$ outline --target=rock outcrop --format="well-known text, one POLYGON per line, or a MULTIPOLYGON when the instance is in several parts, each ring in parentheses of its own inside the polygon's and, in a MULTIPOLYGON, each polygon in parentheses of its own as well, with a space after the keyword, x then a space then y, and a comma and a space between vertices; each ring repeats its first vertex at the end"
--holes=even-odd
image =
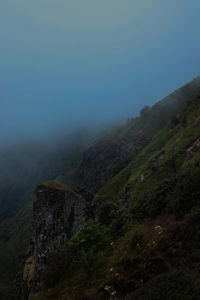
POLYGON ((187 152, 190 158, 191 158, 197 153, 200 151, 200 137, 198 137, 187 150, 187 152))
POLYGON ((45 268, 48 259, 55 251, 59 247, 63 244, 73 235, 79 230, 86 220, 86 201, 81 195, 73 191, 64 185, 53 181, 48 181, 38 186, 35 191, 35 200, 33 206, 32 235, 29 248, 27 252, 26 261, 23 273, 21 280, 17 279, 15 299, 28 299, 30 295, 39 290, 41 286, 41 277, 42 273, 45 268))

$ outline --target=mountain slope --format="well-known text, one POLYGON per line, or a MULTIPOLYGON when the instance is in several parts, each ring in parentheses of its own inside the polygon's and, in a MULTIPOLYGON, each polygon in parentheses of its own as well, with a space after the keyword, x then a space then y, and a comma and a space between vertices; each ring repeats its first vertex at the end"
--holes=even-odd
POLYGON ((116 175, 98 192, 93 203, 95 217, 85 224, 81 231, 70 239, 68 243, 53 256, 43 277, 44 291, 32 297, 31 299, 139 299, 164 299, 168 300, 189 299, 199 299, 200 289, 200 278, 199 274, 200 262, 200 245, 199 240, 200 224, 199 220, 200 214, 200 114, 200 93, 189 100, 176 116, 171 117, 167 125, 157 133, 149 143, 116 175), (61 266, 65 266, 65 268, 60 273, 61 266))
POLYGON ((186 105, 182 112, 172 119, 166 127, 159 132, 149 144, 128 166, 100 191, 97 197, 116 199, 121 197, 125 200, 129 200, 132 209, 135 214, 148 217, 153 217, 159 214, 163 211, 169 213, 185 214, 198 201, 199 167, 200 126, 199 107, 200 98, 197 96, 186 105), (112 187, 117 186, 117 190, 112 187), (125 182, 122 178, 126 178, 125 182), (150 207, 153 203, 153 208, 150 207))
POLYGON ((82 185, 86 188, 95 192, 100 188, 111 178, 126 166, 141 150, 145 146, 149 143, 154 135, 167 124, 171 117, 175 115, 187 101, 197 93, 200 86, 200 77, 198 77, 174 92, 156 104, 151 108, 146 107, 142 109, 139 117, 127 121, 127 124, 118 128, 99 139, 84 151, 80 165, 72 171, 71 169, 66 172, 62 179, 64 183, 71 184, 75 181, 82 185), (70 172, 74 173, 72 179, 70 177, 70 172))
MULTIPOLYGON (((181 260, 182 269, 174 257, 170 258, 170 250, 182 255, 184 248, 177 249, 176 240, 182 244, 182 232, 186 232, 188 245, 190 241, 189 233, 194 219, 198 217, 198 154, 191 158, 192 152, 198 153, 199 113, 199 98, 195 96, 200 88, 200 78, 198 77, 150 108, 146 107, 142 109, 139 117, 128 121, 126 125, 121 126, 95 142, 81 154, 78 150, 78 159, 74 154, 75 163, 63 165, 64 174, 58 177, 58 180, 75 188, 80 185, 96 194, 90 209, 91 219, 76 236, 72 237, 63 249, 57 252, 50 262, 43 280, 45 292, 40 295, 35 295, 36 299, 81 299, 106 299, 112 297, 123 298, 132 293, 140 292, 143 285, 153 280, 156 275, 170 281, 179 269, 186 270, 186 265, 181 260), (169 273, 168 277, 162 277, 164 273, 169 273), (167 247, 162 251, 162 243, 167 247), (195 212, 190 211, 197 205, 195 212), (188 200, 192 194, 192 201, 188 200), (63 271, 62 265, 66 266, 63 271), (187 188, 183 189, 185 183, 187 188)), ((196 275, 189 271, 189 278, 185 274, 184 280, 190 283, 193 278, 196 287, 196 275)), ((21 246, 21 254, 25 250, 21 246)), ((24 224, 28 223, 27 219, 24 224)))

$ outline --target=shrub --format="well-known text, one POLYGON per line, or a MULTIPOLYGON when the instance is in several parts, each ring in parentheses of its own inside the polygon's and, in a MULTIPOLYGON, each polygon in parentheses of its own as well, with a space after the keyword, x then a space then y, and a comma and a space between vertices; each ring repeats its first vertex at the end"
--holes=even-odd
POLYGON ((82 284, 89 279, 98 275, 105 271, 107 253, 111 249, 110 245, 111 241, 109 233, 107 229, 104 225, 98 224, 90 220, 85 224, 80 232, 69 240, 63 248, 59 250, 50 258, 46 272, 44 273, 43 280, 44 287, 47 289, 55 286, 59 283, 67 280, 69 284, 74 280, 82 284))
POLYGON ((128 300, 162 300, 198 300, 200 297, 200 283, 199 279, 198 274, 186 271, 183 272, 175 271, 170 273, 158 276, 148 282, 141 288, 136 292, 129 296, 124 299, 128 300))

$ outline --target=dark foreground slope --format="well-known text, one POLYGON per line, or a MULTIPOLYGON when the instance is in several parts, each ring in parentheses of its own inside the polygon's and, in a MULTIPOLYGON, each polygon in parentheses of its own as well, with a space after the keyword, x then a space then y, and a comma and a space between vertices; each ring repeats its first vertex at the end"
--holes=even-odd
POLYGON ((6 300, 10 299, 11 295, 11 290, 13 287, 13 282, 16 275, 21 269, 23 264, 26 251, 28 246, 31 233, 30 227, 31 223, 32 215, 32 203, 29 203, 11 218, 9 218, 0 224, 0 264, 1 268, 0 285, 0 300, 6 300))

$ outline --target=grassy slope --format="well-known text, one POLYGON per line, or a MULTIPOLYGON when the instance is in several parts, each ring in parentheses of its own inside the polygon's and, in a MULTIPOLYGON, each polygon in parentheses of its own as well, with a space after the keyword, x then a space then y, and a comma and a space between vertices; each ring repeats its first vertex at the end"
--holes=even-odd
POLYGON ((200 291, 200 278, 199 274, 200 262, 200 244, 199 240, 200 226, 200 180, 200 96, 191 100, 179 114, 169 122, 139 154, 134 160, 99 191, 95 199, 96 213, 97 218, 88 222, 77 236, 73 237, 63 250, 58 252, 49 264, 48 269, 43 279, 45 291, 37 295, 33 299, 140 299, 156 300, 163 299, 169 300, 188 299, 194 300, 199 299, 200 291))
POLYGON ((128 121, 126 125, 120 127, 94 142, 83 154, 82 160, 78 167, 67 170, 62 178, 63 182, 69 185, 74 182, 82 184, 91 191, 96 192, 116 174, 121 170, 140 152, 143 147, 147 145, 158 131, 165 126, 171 117, 175 115, 186 102, 194 96, 200 87, 200 76, 189 83, 185 85, 165 98, 161 101, 157 103, 151 108, 141 111, 141 115, 134 119, 128 121))
MULTIPOLYGON (((103 138, 92 144, 84 153, 81 163, 78 168, 71 165, 65 173, 65 174, 59 177, 60 181, 73 185, 79 184, 83 184, 92 189, 97 191, 100 187, 104 186, 96 196, 96 202, 103 205, 97 208, 99 216, 102 223, 107 222, 106 226, 110 226, 109 222, 112 222, 112 217, 109 217, 110 212, 120 206, 123 210, 129 201, 135 214, 141 215, 140 209, 141 205, 139 204, 143 195, 137 194, 138 199, 135 202, 135 191, 131 187, 135 182, 140 174, 147 167, 143 161, 147 159, 151 160, 160 150, 156 148, 151 149, 147 147, 147 149, 141 152, 145 145, 149 144, 152 138, 168 121, 197 91, 200 84, 198 78, 168 96, 163 101, 156 104, 150 109, 143 111, 140 117, 129 121, 126 125, 120 127, 103 138), (137 160, 133 159, 140 153, 137 160), (152 158, 149 153, 152 152, 152 158), (110 183, 105 185, 106 181, 110 183)), ((21 236, 19 224, 24 221, 24 226, 30 222, 28 215, 20 217, 19 213, 13 218, 3 223, 0 228, 3 235, 0 235, 0 240, 2 252, 1 257, 5 259, 6 263, 0 262, 5 273, 2 277, 2 284, 4 289, 4 282, 8 282, 13 278, 16 268, 11 270, 11 265, 9 261, 16 257, 13 248, 12 244, 20 250, 22 254, 29 235, 26 234, 22 244, 17 235, 21 236), (8 242, 3 238, 4 232, 16 222, 18 232, 13 231, 8 242), (10 275, 6 274, 6 269, 4 267, 7 264, 10 275)), ((165 138, 163 133, 157 137, 152 147, 161 147, 160 138, 165 144, 165 138)), ((116 229, 122 221, 119 216, 115 216, 114 221, 116 229)), ((167 126, 164 130, 167 136, 173 134, 167 126)), ((98 284, 94 281, 95 286, 99 288, 98 284)), ((118 214, 123 217, 123 212, 118 214)), ((149 184, 146 180, 143 184, 149 184)), ((147 212, 149 206, 147 202, 147 212)), ((137 188, 140 189, 140 183, 137 188)), ((103 264, 106 262, 103 258, 103 264)))
POLYGON ((198 188, 199 164, 200 155, 197 148, 197 152, 190 153, 189 148, 197 141, 200 136, 200 115, 199 98, 197 98, 184 108, 180 115, 177 115, 175 124, 171 121, 165 128, 160 131, 143 151, 124 169, 107 184, 96 196, 98 202, 102 199, 109 199, 113 201, 120 200, 122 201, 128 199, 135 213, 141 211, 141 214, 152 217, 157 214, 160 214, 162 210, 169 212, 174 213, 180 208, 179 213, 183 213, 190 209, 190 205, 194 205, 196 200, 198 200, 198 193, 195 201, 195 192, 198 188), (181 193, 184 193, 185 202, 183 204, 181 193), (193 198, 193 202, 189 201, 188 197, 193 198), (150 207, 153 203, 153 208, 150 207))

